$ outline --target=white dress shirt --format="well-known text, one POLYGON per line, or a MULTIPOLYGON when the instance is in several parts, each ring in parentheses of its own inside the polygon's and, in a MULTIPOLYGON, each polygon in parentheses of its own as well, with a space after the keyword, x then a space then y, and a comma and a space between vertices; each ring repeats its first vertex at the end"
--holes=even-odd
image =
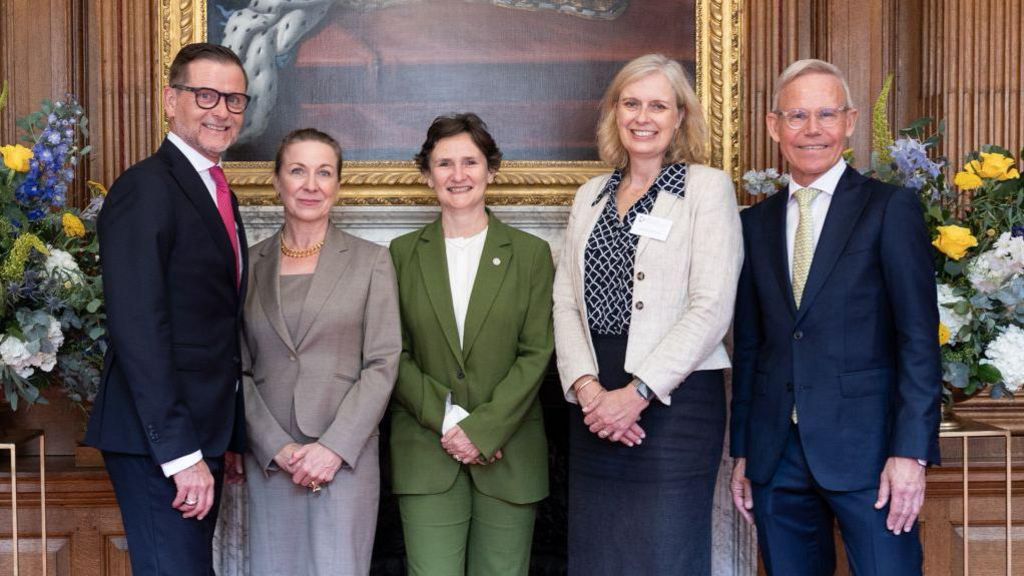
POLYGON ((813 238, 813 244, 816 249, 833 195, 848 164, 841 158, 834 166, 808 186, 801 186, 791 179, 788 188, 788 198, 786 218, 787 249, 790 275, 792 280, 793 254, 797 227, 799 223, 799 206, 794 194, 798 190, 805 188, 813 188, 821 191, 811 203, 811 207, 814 225, 813 238))
MULTIPOLYGON (((472 291, 484 246, 488 229, 485 227, 481 232, 469 237, 445 238, 446 257, 453 308, 461 347, 463 341, 465 320, 472 291)), ((442 434, 446 433, 469 414, 464 408, 451 402, 450 392, 446 400, 445 416, 442 425, 442 434)))

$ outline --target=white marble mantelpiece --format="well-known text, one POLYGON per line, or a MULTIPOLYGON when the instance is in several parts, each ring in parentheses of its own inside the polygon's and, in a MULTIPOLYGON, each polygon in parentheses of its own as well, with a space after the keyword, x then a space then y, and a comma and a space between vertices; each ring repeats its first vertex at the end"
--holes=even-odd
MULTIPOLYGON (((437 218, 440 210, 438 206, 345 206, 333 208, 331 217, 334 223, 342 229, 356 236, 385 245, 398 236, 417 229, 437 218)), ((549 242, 556 257, 560 253, 562 237, 568 218, 570 206, 497 206, 491 208, 494 214, 506 224, 535 235, 549 242)), ((242 206, 241 212, 250 245, 270 236, 282 225, 283 209, 279 206, 242 206)))

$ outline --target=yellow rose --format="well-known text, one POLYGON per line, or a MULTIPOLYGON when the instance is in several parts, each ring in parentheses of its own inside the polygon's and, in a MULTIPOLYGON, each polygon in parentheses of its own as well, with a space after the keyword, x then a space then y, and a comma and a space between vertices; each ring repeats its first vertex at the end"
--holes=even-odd
POLYGON ((947 344, 951 338, 951 331, 947 326, 940 322, 938 329, 938 337, 940 346, 947 344))
POLYGON ((76 216, 69 212, 65 212, 62 217, 62 224, 65 235, 71 238, 77 238, 85 236, 86 231, 83 222, 76 216))
POLYGON ((4 164, 10 169, 17 172, 27 172, 30 167, 30 160, 35 156, 32 150, 21 145, 9 145, 0 147, 0 153, 4 158, 4 164))
POLYGON ((982 186, 982 179, 972 172, 971 173, 969 166, 966 170, 957 173, 954 178, 954 184, 961 189, 969 191, 974 190, 982 186))
POLYGON ((1016 168, 1012 168, 997 179, 1001 181, 1015 179, 1019 178, 1020 174, 1016 168))
POLYGON ((981 166, 976 172, 981 178, 1003 180, 1008 170, 1011 169, 1014 163, 1014 159, 998 153, 983 153, 980 154, 981 158, 981 166))
POLYGON ((977 239, 973 236, 968 228, 953 225, 936 227, 939 234, 934 240, 932 244, 940 251, 954 260, 960 260, 966 253, 968 249, 978 245, 977 239))

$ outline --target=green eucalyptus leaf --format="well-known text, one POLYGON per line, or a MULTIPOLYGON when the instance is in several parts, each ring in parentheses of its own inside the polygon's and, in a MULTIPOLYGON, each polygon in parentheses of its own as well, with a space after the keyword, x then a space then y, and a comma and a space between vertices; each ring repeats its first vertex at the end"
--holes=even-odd
POLYGON ((994 366, 990 364, 977 364, 977 377, 986 383, 993 384, 1002 381, 1003 379, 1001 372, 994 366))

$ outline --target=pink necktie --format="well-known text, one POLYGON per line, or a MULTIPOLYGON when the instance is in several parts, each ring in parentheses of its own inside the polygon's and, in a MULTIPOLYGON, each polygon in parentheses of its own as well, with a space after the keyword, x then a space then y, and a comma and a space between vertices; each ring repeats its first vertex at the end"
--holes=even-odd
MULTIPOLYGON (((233 251, 236 270, 239 270, 239 248, 234 213, 231 198, 231 192, 223 170, 218 164, 210 168, 209 172, 215 183, 216 189, 216 200, 217 208, 230 240, 233 251)), ((236 286, 240 286, 240 269, 236 275, 236 286)))

